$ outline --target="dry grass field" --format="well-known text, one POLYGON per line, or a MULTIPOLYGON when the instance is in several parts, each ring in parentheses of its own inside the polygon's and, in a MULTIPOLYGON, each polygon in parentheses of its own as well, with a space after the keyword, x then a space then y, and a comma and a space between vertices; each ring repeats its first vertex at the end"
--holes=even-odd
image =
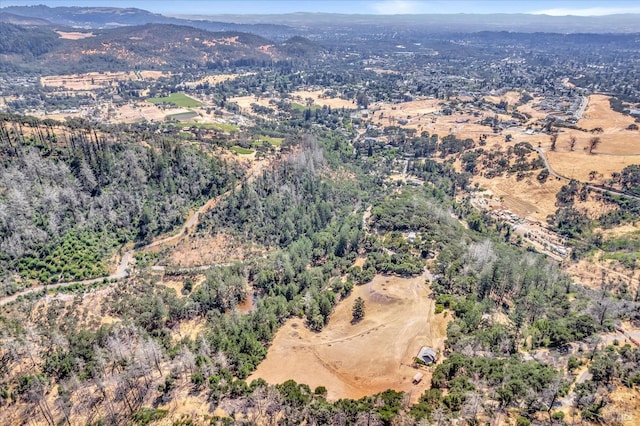
POLYGON ((289 379, 308 384, 313 389, 318 386, 325 386, 328 391, 328 399, 357 398, 383 391, 389 388, 410 393, 414 402, 430 384, 430 368, 418 370, 411 366, 413 359, 423 345, 439 350, 443 350, 449 316, 434 315, 434 301, 429 298, 431 292, 424 280, 430 276, 426 273, 416 278, 401 278, 377 275, 371 283, 354 288, 351 295, 337 305, 327 326, 319 333, 311 332, 305 325, 303 319, 291 319, 278 331, 266 358, 248 380, 262 378, 271 383, 281 383, 289 379), (352 324, 352 305, 357 296, 365 300, 366 316, 360 323, 352 324), (420 370, 425 376, 419 385, 412 384, 412 378, 420 370))
POLYGON ((247 112, 251 112, 251 104, 255 104, 266 107, 273 108, 275 107, 269 103, 269 98, 264 98, 262 97, 256 100, 256 96, 249 95, 251 96, 242 96, 230 98, 228 101, 237 103, 239 107, 247 112))
POLYGON ((518 103, 522 95, 521 92, 515 91, 511 91, 499 96, 484 96, 484 100, 492 103, 497 104, 503 101, 507 102, 509 106, 509 111, 511 111, 514 105, 518 103))
POLYGON ((92 37, 95 35, 91 32, 71 32, 57 31, 55 32, 59 34, 59 38, 64 39, 73 40, 77 40, 92 37))
POLYGON ((224 82, 234 80, 238 78, 255 74, 256 73, 244 73, 240 74, 224 74, 212 75, 206 76, 198 80, 189 82, 185 82, 184 85, 189 88, 194 88, 198 85, 203 84, 215 85, 224 82))
POLYGON ((156 71, 141 71, 137 74, 131 71, 129 72, 93 72, 81 74, 61 75, 47 76, 41 77, 40 82, 42 86, 49 87, 61 87, 70 90, 90 90, 108 86, 111 82, 135 80, 146 79, 157 79, 169 75, 168 73, 156 71))
POLYGON ((223 233, 219 233, 215 235, 192 235, 187 238, 181 239, 173 248, 168 256, 165 260, 169 266, 188 267, 230 262, 244 260, 249 253, 254 253, 259 250, 243 244, 233 237, 223 233))
POLYGON ((627 130, 628 126, 634 122, 633 118, 611 110, 609 103, 609 97, 602 95, 593 95, 589 97, 589 102, 583 118, 577 123, 579 127, 587 129, 602 128, 602 133, 593 134, 574 130, 560 132, 557 143, 557 151, 547 153, 551 167, 560 174, 572 178, 582 181, 589 181, 589 175, 591 171, 597 171, 599 175, 593 183, 601 183, 605 180, 610 178, 612 172, 619 172, 625 167, 632 164, 640 164, 640 131, 627 130), (602 142, 593 150, 593 154, 588 153, 589 140, 594 137, 598 137, 602 142), (569 147, 570 136, 576 137, 576 145, 573 152, 569 147))
MULTIPOLYGON (((125 123, 131 123, 139 121, 154 121, 159 122, 163 121, 168 112, 153 104, 144 102, 140 102, 141 103, 123 105, 116 110, 114 121, 125 123)), ((170 110, 171 114, 178 110, 170 110)))
POLYGON ((513 212, 522 218, 528 218, 546 223, 547 216, 552 214, 558 209, 555 205, 556 198, 555 195, 566 182, 550 178, 543 185, 535 178, 536 172, 534 172, 534 176, 530 179, 525 179, 518 181, 515 176, 505 177, 497 177, 490 179, 477 176, 473 177, 472 182, 479 184, 481 188, 487 189, 489 193, 501 200, 503 208, 513 212))
POLYGON ((305 91, 299 90, 291 93, 291 96, 295 102, 306 105, 305 100, 309 98, 313 99, 314 105, 325 106, 335 109, 335 108, 356 109, 357 106, 354 100, 349 100, 338 98, 331 98, 323 96, 324 91, 320 90, 314 91, 305 91))

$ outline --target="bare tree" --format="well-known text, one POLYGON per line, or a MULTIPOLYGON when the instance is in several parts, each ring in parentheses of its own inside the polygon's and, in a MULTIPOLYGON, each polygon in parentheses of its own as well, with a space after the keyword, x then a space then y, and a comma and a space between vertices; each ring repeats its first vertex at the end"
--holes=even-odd
POLYGON ((558 134, 559 133, 555 132, 550 135, 550 138, 551 144, 550 149, 551 151, 555 151, 556 150, 556 146, 558 135, 558 134))
POLYGON ((597 148, 597 146, 601 143, 601 139, 598 137, 591 137, 589 141, 588 150, 589 154, 593 154, 593 150, 597 148))
POLYGON ((575 146, 577 141, 576 137, 573 135, 572 134, 569 138, 569 145, 570 151, 574 151, 575 146))

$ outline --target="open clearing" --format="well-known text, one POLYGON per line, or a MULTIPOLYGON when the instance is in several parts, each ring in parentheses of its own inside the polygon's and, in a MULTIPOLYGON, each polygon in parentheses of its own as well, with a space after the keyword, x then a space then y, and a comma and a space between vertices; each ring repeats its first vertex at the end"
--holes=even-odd
POLYGON ((157 79, 170 74, 157 71, 141 71, 135 72, 93 72, 80 74, 45 76, 40 79, 41 85, 47 87, 62 87, 69 90, 90 90, 108 86, 111 82, 135 80, 157 79))
POLYGON ((197 107, 202 105, 201 102, 183 93, 171 93, 169 96, 156 98, 150 98, 146 101, 153 104, 166 103, 173 104, 179 107, 186 108, 192 108, 197 107))
POLYGON ((544 183, 540 183, 536 178, 537 170, 531 178, 525 179, 518 181, 515 176, 503 177, 496 177, 489 179, 475 175, 472 180, 475 183, 479 183, 480 187, 487 189, 489 194, 502 200, 502 208, 510 210, 522 218, 528 218, 542 222, 546 222, 548 216, 554 213, 557 209, 555 196, 566 182, 550 178, 544 183))
POLYGON ((611 173, 620 171, 625 167, 632 164, 640 164, 640 131, 627 130, 628 126, 634 122, 633 118, 612 110, 609 103, 609 97, 602 95, 593 95, 589 97, 589 102, 583 118, 578 122, 578 126, 587 129, 602 128, 602 133, 594 134, 573 130, 564 131, 559 134, 556 152, 547 151, 547 156, 551 167, 559 174, 582 181, 589 181, 589 172, 596 171, 601 175, 592 182, 601 183, 611 177, 611 173), (594 137, 599 137, 601 142, 594 150, 592 155, 588 154, 588 148, 589 140, 594 137), (576 138, 576 145, 573 152, 569 148, 569 140, 572 135, 576 138))
POLYGON ((77 40, 92 37, 95 35, 91 32, 83 33, 85 32, 74 32, 54 31, 59 34, 59 38, 64 39, 73 40, 77 40))
POLYGON ((306 104, 305 101, 308 98, 313 99, 313 104, 320 106, 326 106, 332 108, 357 109, 356 103, 352 100, 343 99, 335 97, 333 98, 327 97, 323 95, 324 91, 322 90, 317 90, 315 91, 296 91, 291 93, 291 97, 296 101, 302 102, 302 104, 306 104))
POLYGON ((305 325, 303 320, 298 318, 287 321, 277 333, 266 358, 248 380, 262 378, 271 383, 281 383, 289 379, 308 384, 313 389, 318 386, 326 386, 329 400, 343 398, 358 398, 390 389, 408 392, 414 402, 430 386, 431 368, 417 370, 410 366, 422 346, 427 346, 439 351, 443 350, 447 323, 451 316, 434 315, 434 302, 430 297, 431 290, 425 282, 431 275, 427 272, 420 276, 413 278, 402 278, 378 275, 368 284, 354 288, 351 295, 339 303, 325 328, 319 333, 312 332, 305 325), (351 324, 353 301, 360 296, 365 300, 366 316, 357 324, 351 324), (412 384, 412 377, 419 371, 425 374, 422 382, 417 385, 412 384))
POLYGON ((194 88, 199 85, 209 84, 210 85, 215 85, 224 82, 234 80, 241 77, 253 75, 256 73, 243 73, 241 74, 222 74, 212 75, 206 76, 198 80, 190 82, 185 82, 184 85, 189 88, 194 88))

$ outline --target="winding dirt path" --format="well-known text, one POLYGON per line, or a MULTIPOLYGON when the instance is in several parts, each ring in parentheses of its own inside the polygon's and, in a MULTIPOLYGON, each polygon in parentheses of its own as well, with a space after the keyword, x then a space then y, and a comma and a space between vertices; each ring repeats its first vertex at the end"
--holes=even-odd
MULTIPOLYGON (((114 273, 110 275, 91 279, 58 283, 56 284, 42 284, 28 288, 12 295, 0 298, 0 306, 14 302, 20 297, 46 290, 51 290, 76 285, 88 285, 104 281, 119 280, 129 276, 129 269, 135 262, 134 254, 140 252, 156 247, 168 244, 175 244, 182 238, 189 235, 198 225, 201 215, 205 213, 216 206, 220 200, 229 195, 233 191, 231 189, 209 200, 197 210, 188 216, 185 222, 177 231, 174 235, 168 236, 154 241, 144 246, 132 249, 124 253, 114 273)), ((253 163, 248 172, 247 177, 236 184, 233 190, 238 190, 244 182, 251 182, 256 178, 269 163, 267 160, 260 160, 253 163)), ((210 265, 205 265, 198 267, 188 269, 198 269, 205 270, 214 267, 229 265, 231 263, 223 262, 210 265)), ((156 266, 154 270, 164 270, 166 266, 156 266)))
MULTIPOLYGON (((590 189, 598 192, 627 197, 633 199, 640 200, 640 197, 636 196, 620 191, 612 189, 605 188, 593 185, 578 181, 579 183, 584 184, 590 189)), ((533 148, 538 153, 550 175, 559 179, 567 181, 571 181, 571 179, 565 176, 559 174, 552 169, 546 157, 542 148, 533 148)))

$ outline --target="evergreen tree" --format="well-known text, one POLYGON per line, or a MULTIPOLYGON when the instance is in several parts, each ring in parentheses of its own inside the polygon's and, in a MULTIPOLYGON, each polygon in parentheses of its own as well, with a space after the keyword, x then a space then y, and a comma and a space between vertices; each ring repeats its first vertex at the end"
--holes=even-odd
POLYGON ((365 304, 364 300, 360 297, 358 297, 354 302, 352 310, 353 320, 353 322, 357 322, 364 318, 365 314, 365 304))

